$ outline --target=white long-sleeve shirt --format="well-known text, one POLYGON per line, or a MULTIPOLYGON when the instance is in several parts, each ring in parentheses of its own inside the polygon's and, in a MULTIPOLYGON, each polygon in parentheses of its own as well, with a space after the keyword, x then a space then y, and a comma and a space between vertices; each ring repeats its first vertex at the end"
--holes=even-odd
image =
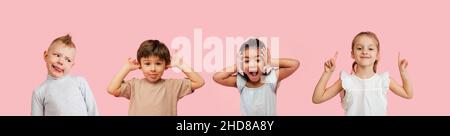
POLYGON ((32 94, 32 98, 31 115, 34 116, 98 116, 99 114, 94 97, 90 88, 85 78, 67 75, 60 78, 56 78, 49 76, 47 78, 32 94))

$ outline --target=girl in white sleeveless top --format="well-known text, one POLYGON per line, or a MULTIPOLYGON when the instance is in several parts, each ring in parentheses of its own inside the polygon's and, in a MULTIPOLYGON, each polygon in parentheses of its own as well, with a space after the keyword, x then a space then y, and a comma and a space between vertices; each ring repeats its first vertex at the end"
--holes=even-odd
POLYGON ((394 94, 407 99, 413 98, 412 85, 408 77, 407 68, 408 63, 406 59, 400 59, 400 52, 398 58, 398 65, 403 85, 401 85, 391 78, 387 72, 381 73, 377 73, 376 69, 380 56, 379 57, 380 44, 376 35, 371 32, 361 32, 355 36, 352 42, 352 46, 351 57, 355 60, 352 67, 354 73, 341 72, 340 77, 332 86, 326 88, 326 84, 334 71, 336 66, 337 52, 334 57, 325 62, 324 67, 324 72, 315 88, 313 96, 313 103, 318 104, 326 101, 341 93, 342 95, 342 104, 347 116, 379 116, 386 115, 387 111, 387 89, 391 90, 394 94))

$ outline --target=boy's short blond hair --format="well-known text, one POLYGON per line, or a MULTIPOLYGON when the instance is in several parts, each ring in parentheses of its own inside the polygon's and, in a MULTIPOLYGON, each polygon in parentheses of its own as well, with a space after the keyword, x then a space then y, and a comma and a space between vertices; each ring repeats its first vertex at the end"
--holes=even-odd
POLYGON ((60 42, 66 46, 66 47, 75 48, 76 48, 75 44, 73 43, 72 38, 69 34, 62 36, 57 38, 52 41, 48 49, 49 49, 55 45, 53 44, 60 42))

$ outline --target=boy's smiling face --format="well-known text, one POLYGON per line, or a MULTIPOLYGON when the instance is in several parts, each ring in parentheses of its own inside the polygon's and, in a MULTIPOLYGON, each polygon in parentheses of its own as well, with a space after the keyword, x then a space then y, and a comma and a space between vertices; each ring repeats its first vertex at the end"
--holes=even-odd
POLYGON ((76 49, 72 47, 67 47, 64 43, 60 42, 56 42, 46 51, 44 53, 44 58, 48 72, 48 76, 49 75, 56 78, 62 77, 68 74, 71 70, 74 64, 75 55, 76 49))
POLYGON ((139 61, 141 67, 141 71, 142 71, 146 79, 150 82, 154 83, 158 82, 161 78, 164 72, 168 67, 168 66, 164 60, 156 56, 151 56, 147 57, 142 57, 139 61))

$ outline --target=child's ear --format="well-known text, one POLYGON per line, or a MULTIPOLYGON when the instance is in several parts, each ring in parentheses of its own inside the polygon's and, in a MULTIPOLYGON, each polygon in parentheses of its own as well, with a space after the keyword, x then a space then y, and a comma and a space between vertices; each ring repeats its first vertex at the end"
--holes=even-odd
POLYGON ((46 51, 44 51, 43 56, 43 57, 45 61, 48 55, 48 52, 46 51))
POLYGON ((137 64, 138 66, 139 64, 139 69, 143 68, 142 67, 140 60, 136 60, 137 64))
POLYGON ((353 52, 352 50, 351 53, 351 58, 355 59, 353 52))

